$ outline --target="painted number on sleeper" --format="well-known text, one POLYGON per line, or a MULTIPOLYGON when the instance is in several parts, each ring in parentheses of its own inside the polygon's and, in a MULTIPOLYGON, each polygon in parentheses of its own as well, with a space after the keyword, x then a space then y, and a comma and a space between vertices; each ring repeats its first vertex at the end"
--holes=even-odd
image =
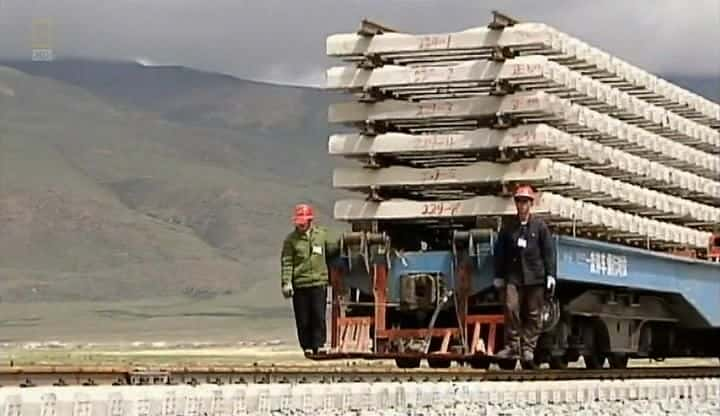
POLYGON ((413 149, 418 150, 433 150, 459 148, 464 148, 469 147, 469 140, 465 138, 462 134, 455 135, 451 134, 439 135, 415 136, 413 139, 413 149))
POLYGON ((541 64, 534 64, 523 63, 519 64, 515 64, 511 67, 512 69, 511 74, 514 76, 521 76, 534 75, 541 72, 543 68, 541 64))
POLYGON ((431 202, 429 203, 424 203, 422 210, 421 215, 426 216, 454 216, 460 208, 461 203, 457 202, 431 202))
POLYGON ((417 109, 415 115, 416 117, 438 115, 447 115, 453 111, 453 102, 422 102, 417 104, 417 109))
POLYGON ((426 35, 421 37, 419 43, 418 48, 422 50, 433 49, 442 49, 449 48, 452 39, 452 35, 448 34, 446 35, 426 35))

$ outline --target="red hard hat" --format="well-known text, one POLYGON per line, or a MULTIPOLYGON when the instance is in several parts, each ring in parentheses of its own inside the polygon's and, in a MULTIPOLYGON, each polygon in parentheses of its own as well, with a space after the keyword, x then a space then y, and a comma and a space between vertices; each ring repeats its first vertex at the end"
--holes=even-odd
POLYGON ((313 209, 310 205, 306 204, 298 204, 295 208, 294 213, 293 220, 295 224, 302 225, 306 224, 313 219, 314 215, 313 209))
POLYGON ((536 199, 535 198, 533 189, 530 186, 526 185, 521 185, 516 188, 516 189, 513 196, 515 198, 528 198, 532 200, 536 199))

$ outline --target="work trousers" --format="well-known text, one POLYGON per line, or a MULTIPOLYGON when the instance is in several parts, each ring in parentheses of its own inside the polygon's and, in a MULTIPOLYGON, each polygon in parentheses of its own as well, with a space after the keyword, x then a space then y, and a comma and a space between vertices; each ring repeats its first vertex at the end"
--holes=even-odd
POLYGON ((323 347, 326 341, 326 306, 327 286, 316 286, 318 287, 299 288, 294 290, 293 301, 293 305, 299 343, 303 350, 311 350, 315 353, 321 347, 323 347))
POLYGON ((538 339, 542 329, 542 318, 541 313, 544 300, 544 291, 545 289, 543 285, 519 285, 515 283, 507 283, 505 291, 505 343, 519 353, 526 351, 534 352, 538 339))

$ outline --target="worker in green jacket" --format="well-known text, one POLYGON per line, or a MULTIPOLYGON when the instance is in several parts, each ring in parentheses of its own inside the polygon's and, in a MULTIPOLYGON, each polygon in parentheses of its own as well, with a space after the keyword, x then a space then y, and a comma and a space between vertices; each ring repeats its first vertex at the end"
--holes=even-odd
POLYGON ((338 240, 324 227, 313 224, 314 213, 312 207, 306 204, 300 204, 295 207, 293 219, 296 228, 287 235, 283 243, 281 259, 281 281, 282 293, 285 298, 292 298, 299 343, 306 354, 316 354, 324 349, 326 341, 326 310, 327 288, 329 283, 327 258, 335 256, 339 251, 338 240))

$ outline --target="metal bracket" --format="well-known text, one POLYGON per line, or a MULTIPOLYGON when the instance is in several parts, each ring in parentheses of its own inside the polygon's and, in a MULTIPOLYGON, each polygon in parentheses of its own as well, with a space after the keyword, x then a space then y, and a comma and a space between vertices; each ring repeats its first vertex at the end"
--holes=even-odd
MULTIPOLYGON (((515 160, 513 156, 514 152, 512 149, 502 147, 498 147, 498 156, 495 160, 496 162, 503 163, 509 163, 515 160)), ((510 193, 511 194, 504 195, 504 196, 508 196, 512 194, 510 193)), ((503 193, 502 192, 501 195, 502 197, 503 193)), ((505 192, 505 189, 502 191, 505 192)))
POLYGON ((367 198, 368 201, 379 202, 379 201, 383 201, 383 199, 380 195, 376 186, 370 186, 367 198))
POLYGON ((505 79, 501 79, 491 82, 491 90, 489 91, 489 95, 498 96, 504 96, 515 93, 517 89, 505 79))
POLYGON ((386 130, 383 125, 377 122, 366 120, 362 125, 361 129, 361 134, 367 136, 376 136, 382 134, 386 132, 386 130))
POLYGON ((488 25, 488 28, 495 30, 501 30, 505 28, 505 27, 509 27, 521 22, 514 18, 495 10, 492 11, 493 19, 488 25))
POLYGON ((382 100, 382 95, 378 94, 376 90, 372 89, 367 89, 359 94, 357 101, 363 103, 367 103, 372 104, 382 100))
POLYGON ((384 62, 381 56, 374 54, 364 54, 362 61, 358 62, 357 67, 361 69, 371 70, 375 68, 384 66, 384 62))
POLYGON ((494 46, 490 58, 491 61, 499 62, 503 62, 509 59, 515 58, 517 54, 513 52, 511 48, 506 46, 500 47, 502 46, 494 46))
POLYGON ((356 232, 345 232, 340 240, 340 245, 341 255, 348 259, 348 267, 351 269, 352 259, 356 252, 362 259, 367 273, 371 273, 371 257, 376 254, 384 257, 389 271, 390 267, 390 238, 384 233, 380 233, 360 231, 356 232), (374 247, 377 247, 377 253, 372 252, 374 247), (357 251, 352 250, 356 247, 357 251))
POLYGON ((367 161, 363 168, 372 169, 378 169, 382 167, 382 165, 378 162, 376 153, 370 153, 369 152, 367 161))
POLYGON ((160 384, 165 385, 169 384, 171 380, 171 375, 169 372, 162 370, 155 370, 157 371, 137 369, 130 372, 129 377, 129 384, 134 385, 156 385, 160 384))
POLYGON ((362 232, 350 232, 344 233, 340 241, 340 251, 348 260, 348 271, 352 271, 353 246, 357 246, 359 255, 363 258, 366 268, 369 273, 368 249, 367 246, 366 234, 362 232))
POLYGON ((489 254, 493 255, 493 250, 495 239, 495 232, 491 229, 482 228, 465 231, 454 231, 453 236, 452 252, 454 257, 457 257, 457 246, 459 242, 467 242, 467 252, 468 256, 475 259, 475 266, 480 268, 480 260, 482 255, 479 242, 489 240, 489 254))
POLYGON ((357 32, 358 35, 371 37, 377 35, 385 33, 392 33, 397 32, 396 30, 372 21, 368 19, 363 19, 357 32))
POLYGON ((512 117, 508 114, 497 113, 495 119, 495 120, 491 127, 495 129, 508 129, 515 126, 517 123, 514 122, 512 117))
POLYGON ((389 236, 384 233, 374 232, 367 235, 368 247, 368 251, 373 246, 377 247, 377 255, 384 256, 386 266, 388 271, 391 270, 391 264, 390 257, 391 253, 390 240, 389 236))

